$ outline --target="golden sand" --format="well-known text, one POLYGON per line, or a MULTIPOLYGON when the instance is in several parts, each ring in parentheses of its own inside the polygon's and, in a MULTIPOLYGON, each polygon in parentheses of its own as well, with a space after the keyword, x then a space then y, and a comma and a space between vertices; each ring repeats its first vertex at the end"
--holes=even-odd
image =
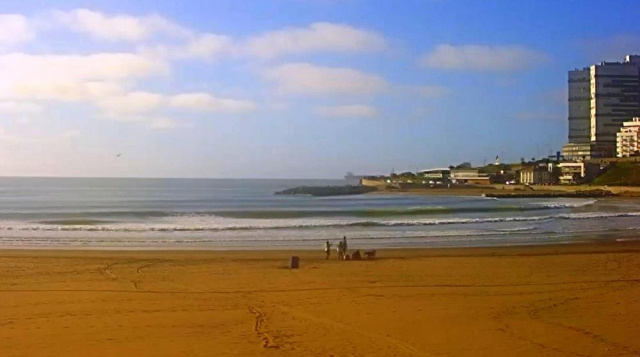
POLYGON ((322 252, 300 252, 301 270, 285 269, 290 252, 111 252, 89 251, 0 251, 0 355, 4 356, 348 356, 640 356, 640 243, 476 249, 378 251, 380 258, 373 261, 345 262, 323 260, 322 252))

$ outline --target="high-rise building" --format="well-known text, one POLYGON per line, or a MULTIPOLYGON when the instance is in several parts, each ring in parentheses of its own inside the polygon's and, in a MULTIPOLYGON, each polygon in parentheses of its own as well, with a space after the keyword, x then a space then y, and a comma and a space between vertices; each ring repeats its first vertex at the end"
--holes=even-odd
POLYGON ((596 157, 614 157, 616 153, 616 135, 623 125, 622 123, 640 115, 640 55, 627 55, 624 62, 604 62, 581 69, 569 71, 568 80, 568 114, 569 128, 568 143, 563 148, 563 156, 567 159, 576 159, 596 157))

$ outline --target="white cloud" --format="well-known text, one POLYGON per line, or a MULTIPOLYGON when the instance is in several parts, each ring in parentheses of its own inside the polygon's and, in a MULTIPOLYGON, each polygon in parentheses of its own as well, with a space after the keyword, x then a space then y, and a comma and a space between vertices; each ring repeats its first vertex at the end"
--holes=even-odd
POLYGON ((207 93, 187 93, 173 96, 170 100, 170 106, 188 110, 208 112, 221 112, 236 113, 252 111, 256 109, 256 105, 252 101, 223 98, 216 97, 207 93))
POLYGON ((156 113, 145 113, 141 112, 139 113, 131 112, 133 113, 123 113, 119 115, 112 115, 116 113, 109 113, 101 118, 101 119, 113 122, 119 122, 131 124, 133 123, 143 125, 149 128, 162 130, 171 129, 178 127, 178 122, 173 119, 161 116, 156 116, 156 113))
POLYGON ((72 140, 76 138, 81 137, 82 133, 78 130, 69 130, 63 132, 58 135, 59 138, 65 140, 72 140))
POLYGON ((40 81, 15 83, 10 87, 8 91, 0 94, 8 97, 20 99, 46 100, 75 101, 97 99, 114 96, 120 94, 122 90, 121 86, 117 83, 93 81, 40 81))
POLYGON ((163 96, 157 93, 141 92, 132 92, 119 96, 103 99, 97 102, 98 107, 102 109, 107 115, 114 117, 145 113, 150 112, 161 107, 163 103, 163 96))
POLYGON ((218 57, 233 53, 234 49, 232 40, 229 37, 215 34, 203 34, 189 41, 181 51, 181 55, 188 58, 198 58, 205 59, 218 57))
POLYGON ((291 28, 269 32, 247 40, 242 46, 244 52, 250 55, 265 58, 273 58, 285 55, 324 52, 362 52, 383 50, 386 46, 386 40, 377 33, 356 28, 347 25, 321 22, 311 24, 308 28, 291 28))
POLYGON ((154 129, 171 129, 177 127, 178 125, 176 121, 172 119, 168 118, 159 118, 157 119, 153 119, 149 121, 149 126, 154 129))
POLYGON ((237 41, 228 36, 210 33, 193 34, 181 45, 167 45, 163 44, 140 47, 142 52, 169 58, 180 59, 212 59, 231 56, 244 56, 264 58, 274 58, 289 55, 325 52, 344 52, 351 53, 383 50, 387 45, 384 38, 376 33, 355 28, 347 25, 328 23, 314 23, 306 28, 290 28, 282 30, 272 31, 250 38, 242 42, 237 41))
POLYGON ((199 59, 203 60, 214 59, 229 56, 236 53, 235 45, 230 37, 216 34, 206 33, 194 37, 183 44, 177 45, 167 45, 163 44, 148 46, 140 46, 139 51, 149 57, 156 57, 172 59, 199 59))
POLYGON ((121 91, 122 82, 129 80, 157 75, 164 75, 168 70, 168 66, 165 62, 154 60, 137 54, 127 53, 99 53, 88 55, 36 55, 21 53, 0 54, 0 98, 67 100, 80 100, 90 98, 99 98, 114 95, 121 91))
POLYGON ((342 68, 318 66, 308 63, 289 63, 266 70, 264 74, 265 78, 276 82, 280 90, 287 93, 298 94, 346 94, 357 95, 378 93, 387 87, 385 80, 375 75, 348 68, 342 68))
POLYGON ((321 115, 326 117, 347 118, 365 118, 374 117, 378 115, 378 111, 375 107, 364 105, 345 105, 343 106, 328 106, 316 108, 316 112, 321 115))
POLYGON ((7 131, 3 126, 0 126, 0 143, 4 144, 0 147, 0 149, 7 144, 12 145, 16 145, 23 144, 29 141, 31 139, 30 138, 7 131))
POLYGON ((121 14, 115 15, 108 15, 98 12, 86 9, 77 9, 66 12, 62 11, 53 11, 53 18, 54 21, 74 31, 81 33, 85 33, 96 39, 112 41, 123 41, 138 42, 146 40, 158 34, 162 34, 177 37, 185 37, 191 35, 190 31, 158 15, 134 16, 121 14))
POLYGON ((417 92, 422 96, 432 98, 437 98, 445 96, 450 94, 451 92, 449 88, 438 86, 421 86, 416 88, 417 92))
POLYGON ((548 59, 546 55, 521 46, 494 46, 472 45, 453 46, 446 44, 442 44, 437 46, 433 51, 423 56, 420 61, 422 65, 432 68, 448 70, 512 72, 529 69, 547 61, 548 59))
POLYGON ((49 80, 53 79, 62 80, 78 79, 85 80, 122 79, 144 77, 151 75, 164 74, 169 70, 165 62, 154 60, 134 53, 98 53, 87 55, 37 55, 22 53, 11 53, 0 56, 0 71, 4 80, 8 79, 15 80, 49 80))
POLYGON ((0 45, 13 45, 30 41, 35 37, 35 32, 30 25, 28 20, 25 16, 17 14, 0 14, 0 45))
POLYGON ((7 114, 38 114, 42 112, 42 107, 39 105, 33 103, 12 101, 0 101, 0 113, 7 114))

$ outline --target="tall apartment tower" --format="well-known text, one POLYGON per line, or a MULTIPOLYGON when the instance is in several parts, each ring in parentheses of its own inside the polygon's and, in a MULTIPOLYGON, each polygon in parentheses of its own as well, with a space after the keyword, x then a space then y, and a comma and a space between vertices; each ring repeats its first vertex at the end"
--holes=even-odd
POLYGON ((568 143, 563 148, 563 156, 567 159, 576 159, 598 157, 616 157, 616 135, 624 122, 640 115, 640 55, 627 55, 624 62, 604 62, 581 69, 569 71, 568 80, 568 114, 569 128, 568 143))

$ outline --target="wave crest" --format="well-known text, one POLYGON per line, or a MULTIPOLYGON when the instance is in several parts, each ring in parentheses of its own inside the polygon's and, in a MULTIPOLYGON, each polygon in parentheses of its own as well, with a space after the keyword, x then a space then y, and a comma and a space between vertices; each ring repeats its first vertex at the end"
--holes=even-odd
POLYGON ((555 215, 503 217, 467 218, 445 218, 441 219, 431 218, 408 220, 386 220, 382 221, 366 220, 324 220, 320 219, 312 220, 287 219, 275 220, 229 220, 213 217, 209 220, 205 219, 199 219, 195 221, 171 222, 159 222, 148 224, 113 224, 103 225, 99 224, 89 225, 23 224, 24 223, 5 224, 0 226, 0 230, 17 231, 61 231, 114 232, 184 232, 245 230, 302 229, 352 227, 389 227, 412 226, 423 226, 512 222, 531 222, 555 219, 577 220, 586 219, 624 217, 640 217, 640 212, 623 212, 607 213, 585 212, 555 215))

